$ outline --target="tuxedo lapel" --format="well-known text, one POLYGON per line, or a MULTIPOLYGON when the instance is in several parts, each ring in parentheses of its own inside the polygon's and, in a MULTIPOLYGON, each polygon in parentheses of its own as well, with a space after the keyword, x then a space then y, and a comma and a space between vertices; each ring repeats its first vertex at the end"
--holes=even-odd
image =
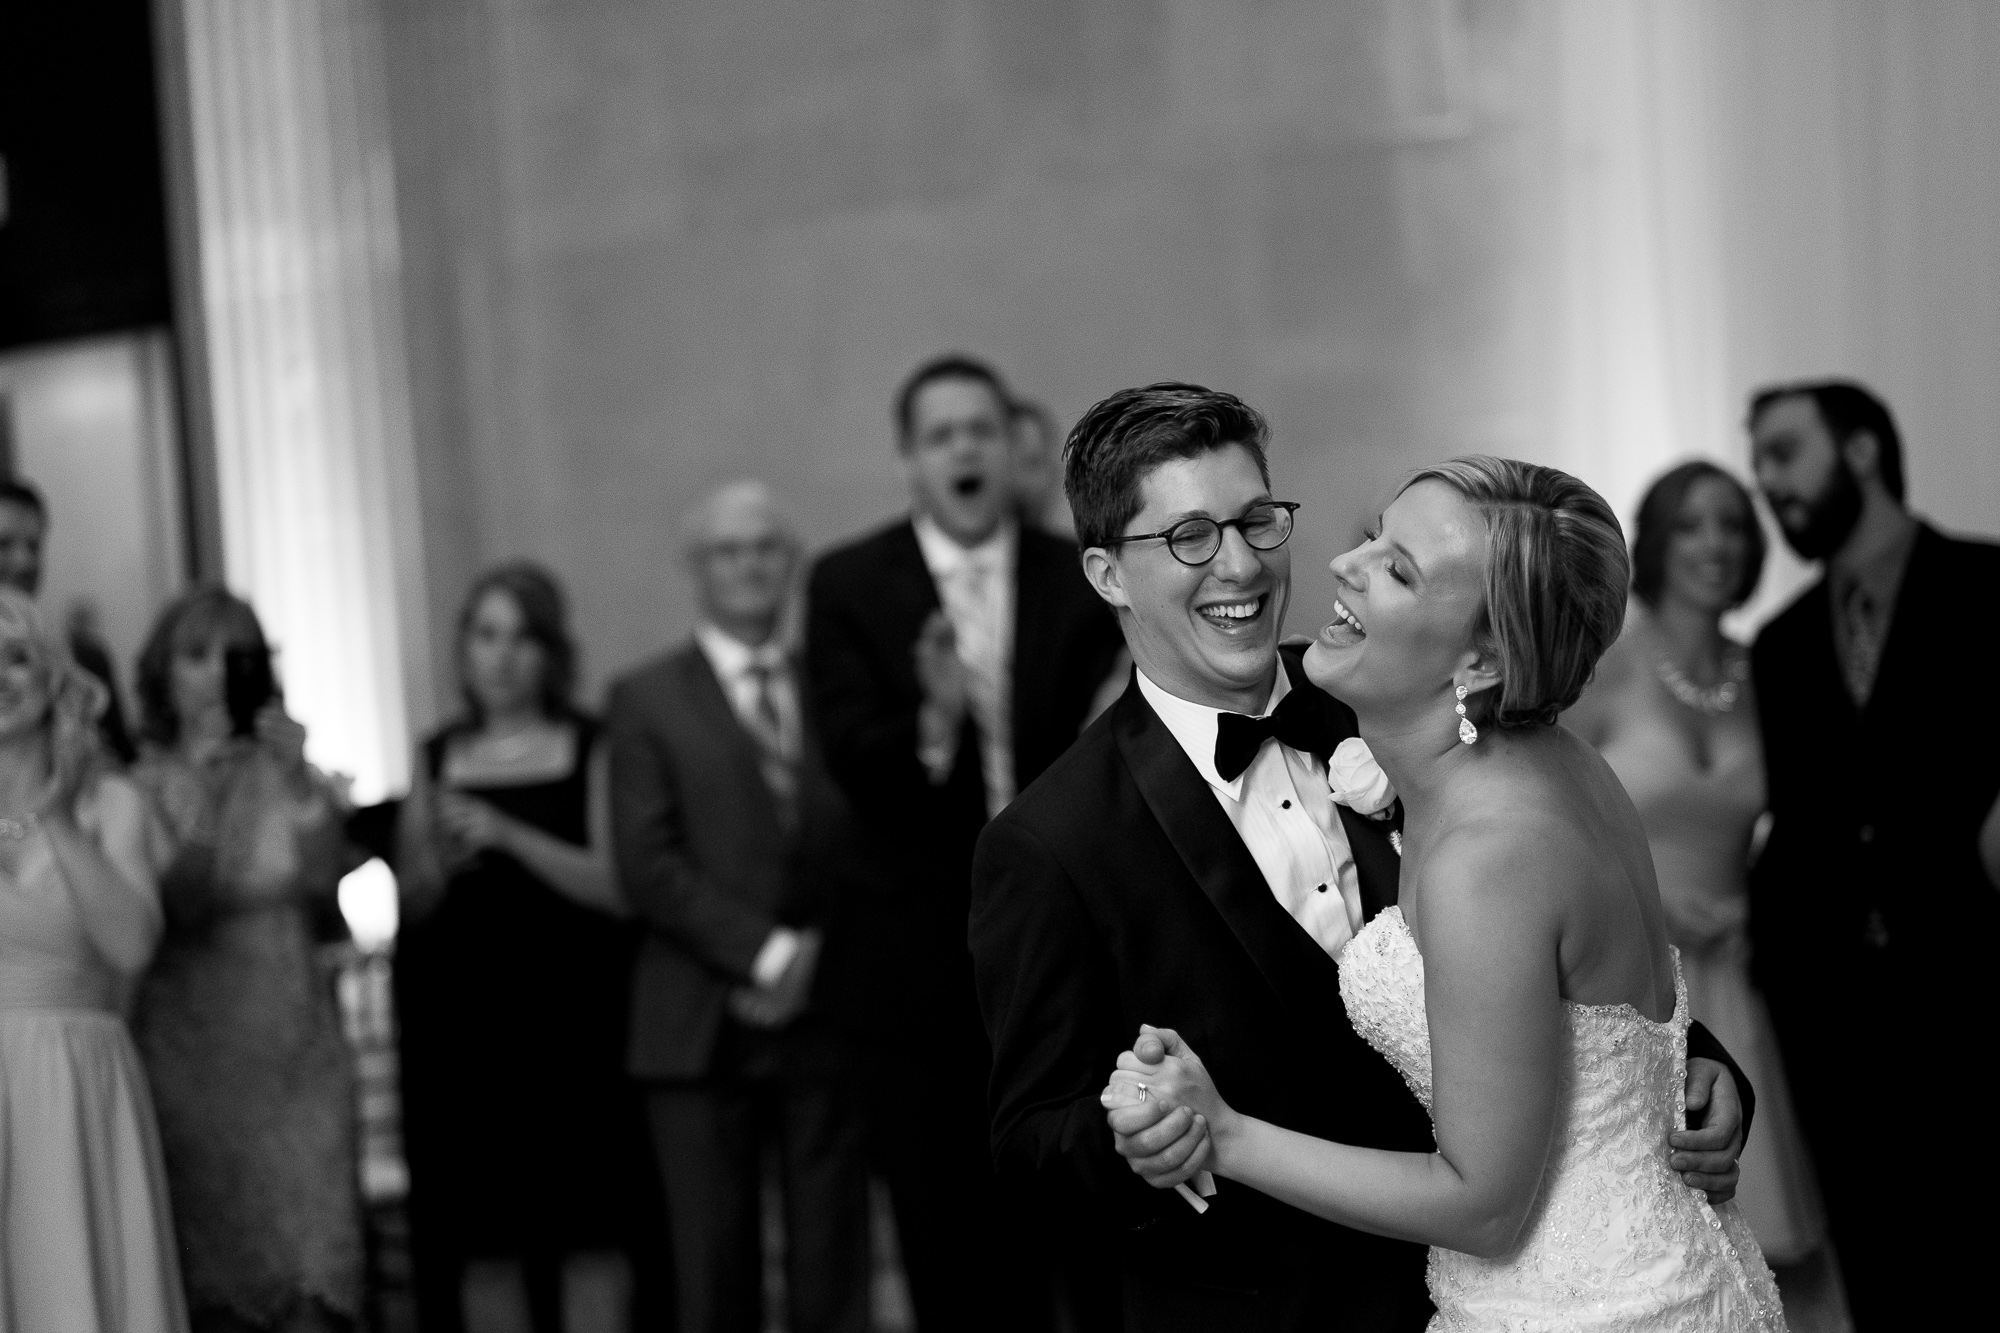
MULTIPOLYGON (((1395 822, 1374 820, 1336 803, 1334 807, 1338 814, 1354 860, 1366 921, 1398 901, 1400 857, 1387 837, 1395 822)), ((1284 649, 1280 656, 1281 666, 1288 671, 1293 690, 1305 696, 1335 744, 1359 733, 1352 711, 1320 689, 1305 676, 1301 656, 1292 649, 1284 649)), ((1330 752, 1315 756, 1324 766, 1331 758, 1330 752)))
POLYGON ((1273 989, 1284 1001, 1305 1011, 1321 1011, 1339 980, 1332 960, 1297 922, 1278 905, 1256 862, 1174 736, 1146 702, 1135 682, 1115 706, 1111 720, 1121 755, 1154 818, 1186 868, 1273 989))
POLYGON ((906 520, 893 529, 894 539, 883 551, 884 577, 877 591, 890 602, 884 609, 890 619, 908 619, 911 629, 911 640, 932 612, 942 608, 942 597, 927 563, 912 520, 906 520))
POLYGON ((1336 805, 1355 864, 1363 905, 1365 920, 1372 920, 1378 913, 1398 902, 1400 857, 1388 837, 1389 823, 1359 815, 1347 807, 1336 805))
MULTIPOLYGON (((1905 678, 1924 667, 1924 641, 1934 626, 1956 624, 1956 614, 1950 606, 1930 606, 1933 590, 1953 589, 1953 582, 1943 568, 1944 540, 1932 527, 1921 522, 1896 596, 1866 708, 1857 711, 1867 720, 1880 726, 1883 706, 1896 707, 1916 694, 1905 678)), ((1835 673, 1839 674, 1837 654, 1831 650, 1831 611, 1822 619, 1829 642, 1828 659, 1835 663, 1835 673)), ((1841 694, 1849 699, 1843 679, 1841 694)))

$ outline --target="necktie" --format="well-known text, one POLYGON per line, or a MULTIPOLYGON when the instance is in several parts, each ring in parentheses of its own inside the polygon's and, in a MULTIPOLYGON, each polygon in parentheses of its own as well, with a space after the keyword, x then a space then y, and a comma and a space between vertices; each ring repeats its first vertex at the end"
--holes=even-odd
POLYGON ((1857 579, 1850 583, 1844 598, 1847 635, 1845 673, 1848 689, 1858 708, 1865 708, 1870 696, 1880 656, 1881 640, 1877 625, 1877 611, 1874 599, 1864 585, 1857 579))
POLYGON ((748 674, 753 684, 753 711, 755 726, 767 748, 780 755, 784 754, 783 725, 776 703, 774 683, 777 668, 768 662, 756 661, 749 667, 748 674))
POLYGON ((1296 690, 1289 694, 1272 714, 1258 718, 1227 712, 1219 713, 1215 751, 1215 767, 1223 781, 1232 781, 1246 771, 1266 739, 1274 739, 1294 749, 1313 754, 1329 754, 1337 741, 1324 717, 1311 706, 1307 695, 1296 690))
POLYGON ((774 685, 779 666, 759 659, 752 663, 747 673, 754 687, 751 715, 746 722, 760 749, 760 767, 767 784, 778 799, 781 822, 789 825, 792 815, 792 804, 796 794, 796 777, 785 738, 782 717, 778 709, 774 685))

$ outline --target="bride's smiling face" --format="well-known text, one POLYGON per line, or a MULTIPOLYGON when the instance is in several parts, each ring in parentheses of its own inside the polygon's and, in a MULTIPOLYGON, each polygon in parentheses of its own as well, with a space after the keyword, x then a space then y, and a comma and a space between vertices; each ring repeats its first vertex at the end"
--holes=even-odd
MULTIPOLYGON (((1426 479, 1407 488, 1386 508, 1376 528, 1363 544, 1331 561, 1338 599, 1335 619, 1321 630, 1305 657, 1305 669, 1313 682, 1359 711, 1416 712, 1450 698, 1455 674, 1478 660, 1476 636, 1482 613, 1486 568, 1487 523, 1481 512, 1447 483, 1426 479)), ((1447 706, 1440 715, 1440 723, 1456 719, 1447 706)))

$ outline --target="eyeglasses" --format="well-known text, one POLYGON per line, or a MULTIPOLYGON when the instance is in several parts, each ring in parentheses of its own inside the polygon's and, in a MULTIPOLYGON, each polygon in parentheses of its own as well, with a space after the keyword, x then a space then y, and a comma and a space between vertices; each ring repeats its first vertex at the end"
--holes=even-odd
POLYGON ((1144 540, 1163 539, 1174 558, 1185 565, 1200 566, 1212 560, 1219 552, 1225 528, 1236 527, 1250 547, 1257 550, 1272 550, 1282 546, 1292 533, 1298 502, 1274 501, 1258 502, 1238 518, 1220 521, 1205 517, 1188 518, 1161 532, 1123 536, 1105 541, 1102 545, 1108 547, 1144 540))

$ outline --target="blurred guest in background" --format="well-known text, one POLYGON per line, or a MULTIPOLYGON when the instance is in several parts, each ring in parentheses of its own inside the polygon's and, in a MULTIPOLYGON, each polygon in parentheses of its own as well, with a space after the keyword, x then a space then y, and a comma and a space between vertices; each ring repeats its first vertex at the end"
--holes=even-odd
POLYGON ((403 914, 395 961, 413 1252, 425 1329, 619 1331, 628 1327, 635 1268, 657 1215, 638 1100, 622 1070, 628 988, 636 939, 615 888, 610 849, 607 758, 595 723, 571 704, 575 657, 562 594, 550 573, 530 563, 496 567, 474 583, 458 618, 458 664, 465 711, 420 746, 400 825, 403 914))
MULTIPOLYGON (((0 586, 12 587, 32 598, 37 597, 43 571, 43 550, 48 524, 45 502, 35 486, 16 478, 0 478, 0 586)), ((67 632, 72 659, 105 686, 105 705, 96 724, 107 749, 120 763, 130 763, 136 756, 117 689, 114 668, 96 621, 95 608, 85 601, 72 607, 67 632)))
POLYGON ((47 520, 45 503, 38 489, 26 481, 9 477, 0 479, 0 585, 14 588, 31 598, 37 595, 42 575, 47 520))
POLYGON ((799 555, 798 544, 763 485, 744 481, 717 491, 686 520, 686 551, 703 619, 691 641, 616 683, 608 710, 616 844, 624 891, 650 928, 633 992, 630 1069, 646 1086, 655 1149, 668 1203, 682 1333, 758 1333, 767 1326, 761 1306, 760 1183, 766 1146, 774 1148, 782 1179, 789 1328, 795 1333, 864 1333, 868 1326, 868 1214, 861 1114, 850 1089, 820 963, 832 915, 845 813, 824 769, 793 659, 778 636, 799 555))
POLYGON ((1946 538, 1906 509, 1902 444, 1887 407, 1854 383, 1827 381, 1765 388, 1751 399, 1749 425, 1755 474, 1788 542, 1804 559, 1824 561, 1824 576, 1761 630, 1752 655, 1774 823, 1752 875, 1753 964, 1777 1026, 1803 1129, 1812 1148, 1857 1328, 1969 1327, 1989 1316, 1979 1285, 1961 1279, 1985 1262, 1989 1230, 1965 1219, 2000 1191, 2000 1167, 1976 1144, 1902 1180, 1836 1163, 1862 1123, 1885 1110, 1856 1079, 1855 1052, 1889 1051, 1955 1087, 1979 1067, 2000 1011, 1990 974, 2000 932, 2000 760, 1983 704, 2000 654, 2000 625, 1990 611, 2000 579, 2000 545, 1946 538))
POLYGON ((0 1181, 5 1183, 4 1223, 0 1223, 0 1289, 6 1326, 24 1329, 116 1329, 123 1333, 181 1333, 187 1326, 161 1154, 147 1083, 120 1013, 131 984, 150 960, 161 930, 144 798, 101 762, 94 724, 105 697, 99 683, 75 665, 26 595, 0 586, 0 1093, 0 1181))
MULTIPOLYGON (((875 868, 857 911, 857 932, 866 948, 861 1007, 873 1161, 890 1187, 920 1329, 1032 1328, 1049 1323, 1047 1264, 1032 1257, 1051 1219, 1029 1222, 1002 1197, 993 1175, 987 1098, 990 1052, 974 994, 967 938, 971 852, 982 826, 1072 743, 1122 644, 1116 623, 1083 579, 1074 545, 1017 521, 1010 396, 995 370, 979 361, 951 355, 918 367, 897 395, 894 425, 913 500, 911 514, 824 557, 812 573, 808 598, 808 668, 827 759, 871 846, 875 868)), ((1078 1316, 1087 1327, 1103 1322, 1094 1309, 1078 1316)))
POLYGON ((352 858, 341 832, 345 801, 304 759, 305 728, 287 715, 272 686, 268 646, 252 608, 223 589, 204 586, 182 596, 163 611, 143 648, 138 673, 145 746, 132 774, 163 816, 173 845, 160 881, 168 928, 138 997, 133 1024, 156 1100, 193 1325, 196 1330, 343 1330, 355 1328, 362 1306, 363 1253, 352 1076, 330 975, 316 952, 315 930, 352 858))
POLYGON ((1010 405, 1009 416, 1013 442, 1013 466, 1020 521, 1073 542, 1074 524, 1062 487, 1062 432, 1053 413, 1042 403, 1021 398, 1010 405))
POLYGON ((1693 1013, 1735 1056, 1760 1094, 1736 1197, 1769 1262, 1780 1269, 1794 1320, 1806 1302, 1828 1303, 1831 1281, 1818 1266, 1818 1288, 1796 1267, 1822 1249, 1825 1229, 1808 1155, 1798 1132, 1769 1015, 1750 981, 1748 872, 1754 829, 1765 808, 1764 768, 1747 650, 1724 635, 1720 619, 1751 596, 1761 575, 1766 547, 1751 498, 1743 486, 1716 465, 1696 460, 1672 469, 1652 485, 1641 504, 1633 540, 1633 605, 1624 635, 1600 662, 1594 681, 1564 722, 1600 749, 1631 796, 1647 828, 1671 938, 1679 948, 1693 1013))

